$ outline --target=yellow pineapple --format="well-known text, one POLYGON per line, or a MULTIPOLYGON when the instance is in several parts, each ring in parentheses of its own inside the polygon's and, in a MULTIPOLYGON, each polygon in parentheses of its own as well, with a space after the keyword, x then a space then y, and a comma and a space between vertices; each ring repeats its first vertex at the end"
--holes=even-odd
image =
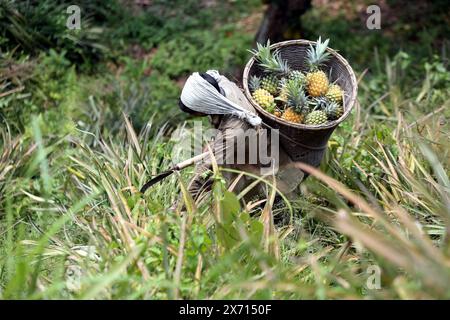
POLYGON ((329 83, 326 74, 322 71, 321 70, 317 71, 308 73, 306 78, 307 80, 307 90, 309 95, 313 97, 316 97, 324 95, 327 91, 329 83))
POLYGON ((282 115, 282 119, 283 119, 290 122, 297 123, 302 123, 304 119, 304 115, 295 111, 293 107, 288 107, 282 115))
POLYGON ((326 41, 322 42, 320 36, 317 42, 315 48, 311 45, 307 52, 307 56, 306 61, 308 65, 310 70, 306 75, 307 85, 307 91, 309 95, 313 97, 317 97, 326 94, 328 89, 329 83, 327 76, 323 71, 319 69, 321 65, 329 59, 329 52, 326 51, 328 45, 329 39, 325 40, 326 41))
POLYGON ((259 89, 255 90, 252 95, 255 101, 263 108, 272 113, 275 111, 275 103, 274 98, 267 90, 263 89, 259 89))

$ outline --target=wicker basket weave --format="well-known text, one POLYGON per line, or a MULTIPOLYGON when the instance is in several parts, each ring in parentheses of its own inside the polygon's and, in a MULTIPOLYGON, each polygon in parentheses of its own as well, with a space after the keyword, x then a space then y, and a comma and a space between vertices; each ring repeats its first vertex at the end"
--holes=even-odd
MULTIPOLYGON (((327 146, 327 142, 335 128, 349 115, 356 101, 357 89, 357 82, 353 70, 345 59, 333 49, 327 48, 330 53, 330 58, 326 64, 322 69, 330 76, 330 82, 335 82, 344 90, 344 100, 343 98, 344 113, 339 119, 315 126, 287 122, 271 114, 262 108, 254 101, 248 86, 248 80, 253 75, 262 75, 263 71, 256 62, 255 56, 251 58, 244 69, 243 78, 243 83, 245 94, 248 99, 256 109, 264 122, 271 127, 280 130, 280 142, 284 148, 294 161, 304 162, 317 167, 320 163, 327 146)), ((271 45, 271 50, 278 50, 282 59, 286 60, 292 69, 303 71, 307 71, 307 66, 305 62, 306 54, 310 44, 315 45, 315 42, 306 40, 291 40, 289 41, 281 42, 271 45)))

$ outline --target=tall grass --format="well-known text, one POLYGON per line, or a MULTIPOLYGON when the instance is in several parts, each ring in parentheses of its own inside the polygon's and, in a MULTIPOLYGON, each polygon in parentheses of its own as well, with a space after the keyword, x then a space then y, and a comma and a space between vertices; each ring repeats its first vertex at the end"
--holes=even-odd
POLYGON ((223 180, 221 167, 213 166, 213 185, 210 197, 196 203, 185 189, 191 170, 170 177, 143 195, 138 190, 149 177, 170 166, 171 141, 166 138, 166 128, 155 130, 148 122, 138 135, 125 114, 115 136, 102 136, 100 132, 75 131, 63 137, 54 137, 43 130, 45 123, 39 118, 33 118, 29 131, 13 136, 7 126, 1 129, 0 176, 0 293, 1 299, 18 298, 122 299, 311 298, 317 299, 442 298, 450 298, 450 256, 449 243, 450 221, 450 185, 448 177, 449 142, 448 127, 449 92, 438 85, 435 72, 428 72, 422 85, 405 89, 397 63, 386 61, 388 88, 378 96, 361 76, 361 103, 352 117, 332 138, 326 162, 319 170, 300 163, 296 166, 311 174, 297 198, 276 202, 277 189, 270 177, 266 181, 268 196, 245 204, 223 180), (371 286, 372 269, 380 271, 380 286, 371 286))
MULTIPOLYGON (((351 116, 331 137, 326 157, 318 170, 303 164, 296 165, 310 174, 294 198, 279 194, 275 180, 241 173, 229 184, 224 183, 226 169, 213 165, 211 192, 195 201, 185 189, 193 169, 174 174, 142 195, 139 191, 146 180, 171 166, 170 159, 175 142, 168 137, 179 123, 175 107, 184 76, 199 69, 217 68, 231 77, 246 60, 253 35, 242 31, 242 26, 253 27, 248 15, 262 10, 259 1, 218 2, 217 7, 203 8, 199 1, 172 1, 176 8, 161 0, 142 12, 127 10, 118 2, 83 1, 81 6, 91 13, 80 32, 65 29, 65 0, 57 7, 50 1, 23 3, 10 0, 0 3, 0 41, 5 49, 0 57, 0 299, 259 299, 323 299, 450 298, 450 240, 449 126, 450 74, 445 56, 412 57, 403 51, 390 58, 380 58, 389 50, 399 50, 380 33, 367 34, 366 28, 355 38, 346 37, 353 24, 342 18, 313 22, 315 9, 305 16, 305 31, 329 36, 356 68, 370 68, 359 73, 359 103, 351 116), (267 194, 246 203, 243 195, 258 183, 266 185, 267 194), (255 179, 254 185, 239 193, 233 189, 244 176, 255 179), (96 46, 96 42, 108 46, 111 50, 96 46), (84 69, 101 73, 79 73, 84 69), (109 63, 96 65, 99 59, 109 63), (381 49, 373 54, 374 45, 381 49), (40 36, 35 32, 45 28, 40 36)), ((438 22, 429 33, 445 33, 438 22)), ((418 52, 432 50, 413 42, 418 52)), ((416 39, 416 29, 409 30, 416 39)))

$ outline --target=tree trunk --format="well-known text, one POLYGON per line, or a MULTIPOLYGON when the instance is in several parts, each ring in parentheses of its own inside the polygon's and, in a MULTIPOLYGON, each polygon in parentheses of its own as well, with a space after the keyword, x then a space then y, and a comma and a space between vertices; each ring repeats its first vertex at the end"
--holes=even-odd
POLYGON ((311 7, 311 0, 269 0, 264 2, 269 3, 264 18, 256 36, 256 42, 262 43, 266 43, 269 38, 272 43, 290 39, 299 38, 301 34, 301 21, 300 17, 311 7))

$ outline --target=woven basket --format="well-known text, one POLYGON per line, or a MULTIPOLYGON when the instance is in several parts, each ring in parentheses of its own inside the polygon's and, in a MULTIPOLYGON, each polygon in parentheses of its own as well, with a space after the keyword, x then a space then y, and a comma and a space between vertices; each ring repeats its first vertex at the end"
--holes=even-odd
MULTIPOLYGON (((256 109, 265 124, 273 128, 280 130, 280 143, 293 160, 303 162, 318 167, 326 149, 328 140, 334 130, 350 113, 356 100, 357 90, 357 82, 353 70, 345 59, 333 49, 327 48, 330 54, 330 58, 324 67, 322 67, 326 74, 330 76, 330 82, 335 82, 344 90, 344 97, 343 101, 344 113, 339 119, 315 126, 287 122, 277 117, 263 109, 254 101, 248 86, 248 80, 253 75, 261 76, 263 71, 256 62, 255 56, 251 58, 244 69, 243 78, 243 83, 245 94, 248 99, 256 109)), ((271 45, 271 50, 278 50, 282 59, 286 60, 292 69, 303 71, 307 71, 307 66, 305 62, 306 54, 310 44, 315 45, 315 42, 306 40, 291 40, 289 41, 281 42, 271 45)))

